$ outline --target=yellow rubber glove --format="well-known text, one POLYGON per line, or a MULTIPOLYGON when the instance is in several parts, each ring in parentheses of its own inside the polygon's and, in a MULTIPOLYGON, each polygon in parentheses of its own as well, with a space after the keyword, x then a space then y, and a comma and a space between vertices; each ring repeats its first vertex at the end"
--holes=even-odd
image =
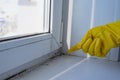
POLYGON ((86 35, 85 35, 81 41, 71 48, 70 47, 69 53, 73 53, 73 52, 78 50, 81 49, 86 53, 88 53, 92 56, 103 57, 105 57, 111 48, 118 47, 120 44, 120 19, 119 21, 113 22, 102 26, 98 26, 89 30, 86 35))

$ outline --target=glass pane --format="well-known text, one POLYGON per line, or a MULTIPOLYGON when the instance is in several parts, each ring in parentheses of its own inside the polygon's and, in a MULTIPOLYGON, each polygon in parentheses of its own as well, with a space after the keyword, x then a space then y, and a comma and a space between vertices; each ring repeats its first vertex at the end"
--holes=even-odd
POLYGON ((47 25, 45 24, 50 24, 46 22, 49 22, 49 18, 44 17, 47 16, 49 13, 49 7, 48 0, 0 0, 0 39, 5 37, 9 37, 13 36, 12 37, 29 35, 39 33, 48 32, 49 26, 49 25, 45 26, 47 25), (47 27, 47 30, 44 29, 47 27))

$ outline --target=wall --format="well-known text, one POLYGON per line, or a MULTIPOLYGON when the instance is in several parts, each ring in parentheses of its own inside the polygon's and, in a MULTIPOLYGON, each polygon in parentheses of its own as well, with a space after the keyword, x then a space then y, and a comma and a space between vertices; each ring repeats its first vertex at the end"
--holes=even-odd
POLYGON ((120 0, 116 0, 116 10, 115 8, 116 12, 115 15, 115 19, 120 19, 120 0))
MULTIPOLYGON (((107 23, 110 22, 114 21, 118 19, 120 19, 120 8, 119 4, 120 6, 120 1, 118 0, 73 0, 73 9, 72 14, 74 14, 70 17, 72 17, 72 21, 73 22, 67 24, 72 24, 71 35, 68 35, 72 37, 68 39, 72 40, 71 41, 70 44, 70 46, 76 45, 75 44, 80 41, 85 34, 90 28, 98 25, 102 25, 107 23)), ((115 62, 118 58, 118 54, 119 52, 118 48, 114 48, 116 49, 112 49, 107 57, 107 59, 114 60, 115 62)), ((83 56, 88 56, 81 51, 83 50, 80 50, 76 52, 72 55, 83 56)), ((64 45, 64 47, 68 47, 69 46, 64 45)), ((69 29, 69 25, 68 28, 66 29, 69 29)), ((66 51, 64 50, 63 50, 64 52, 66 51)), ((63 23, 66 24, 68 23, 63 23)), ((65 25, 64 27, 66 27, 65 25)), ((68 37, 67 35, 66 37, 68 37)), ((68 43, 67 45, 69 45, 68 43)))
MULTIPOLYGON (((72 46, 81 40, 83 36, 86 32, 88 29, 89 31, 90 26, 91 14, 92 1, 90 0, 74 0, 73 5, 73 14, 72 25, 72 29, 71 33, 72 31, 71 36, 71 46, 72 46)), ((85 56, 87 55, 82 53, 84 52, 82 52, 81 50, 74 53, 76 54, 73 55, 85 56)))
MULTIPOLYGON (((64 29, 63 38, 63 52, 66 53, 67 53, 67 50, 72 46, 81 40, 83 36, 90 27, 88 26, 90 26, 91 10, 92 2, 89 0, 72 0, 71 3, 73 3, 73 5, 70 4, 70 1, 67 5, 67 0, 64 0, 65 3, 63 5, 63 13, 64 11, 63 15, 64 27, 63 31, 64 29), (66 18, 69 19, 71 19, 71 22, 70 20, 66 20, 66 18), (74 7, 69 9, 70 6, 74 7), (68 18, 71 17, 73 18, 68 18), (85 11, 82 11, 83 10, 85 11)), ((76 52, 75 51, 74 55, 87 56, 84 54, 83 53, 81 50, 76 52)))

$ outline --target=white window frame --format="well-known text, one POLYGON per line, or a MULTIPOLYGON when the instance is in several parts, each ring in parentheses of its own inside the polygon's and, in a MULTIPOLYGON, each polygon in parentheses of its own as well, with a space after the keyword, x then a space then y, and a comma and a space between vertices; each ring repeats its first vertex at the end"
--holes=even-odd
POLYGON ((42 34, 31 36, 29 36, 22 38, 10 40, 8 39, 7 41, 3 40, 4 41, 0 42, 0 62, 2 66, 1 68, 0 66, 0 70, 2 70, 2 72, 0 72, 0 79, 4 79, 7 75, 8 78, 8 75, 9 74, 10 77, 9 71, 11 70, 14 72, 10 72, 11 74, 11 75, 16 73, 12 69, 17 68, 19 66, 38 58, 43 56, 46 55, 50 55, 48 54, 59 49, 61 46, 60 41, 61 43, 61 35, 62 27, 61 29, 62 23, 62 0, 51 0, 51 14, 50 29, 49 33, 42 34), (28 51, 29 49, 30 54, 25 52, 28 51), (11 57, 13 56, 11 55, 16 56, 14 60, 14 57, 11 57), (17 63, 15 65, 11 64, 13 63, 17 63), (5 76, 5 72, 7 72, 8 74, 6 74, 5 76), (17 60, 16 60, 18 56, 19 59, 17 60), (7 66, 5 65, 4 64, 4 63, 8 65, 7 66), (20 56, 23 56, 23 57, 20 58, 20 56), (31 47, 33 48, 35 49, 31 49, 31 47), (29 58, 29 55, 30 57, 30 59, 27 59, 29 58), (25 57, 24 56, 26 54, 27 54, 25 57), (24 58, 27 57, 28 57, 28 58, 24 58))
MULTIPOLYGON (((62 36, 62 30, 63 32, 62 27, 62 0, 57 1, 55 0, 51 0, 46 3, 50 5, 46 6, 48 7, 50 6, 51 11, 50 9, 50 14, 48 13, 43 16, 50 21, 48 22, 49 24, 44 25, 44 29, 45 31, 47 27, 48 28, 49 25, 49 31, 44 33, 34 34, 22 36, 16 37, 9 37, 2 39, 0 39, 0 45, 3 44, 1 45, 5 44, 5 45, 9 43, 11 44, 12 42, 14 45, 12 46, 12 45, 8 47, 13 47, 14 46, 15 47, 16 46, 23 45, 23 43, 21 43, 21 41, 28 40, 27 42, 24 42, 24 45, 26 43, 30 42, 29 41, 29 39, 33 39, 34 41, 34 38, 38 37, 42 39, 42 37, 49 36, 51 35, 55 40, 58 46, 62 45, 60 43, 62 39, 61 34, 62 36), (14 43, 16 42, 20 44, 17 44, 16 45, 14 43), (59 5, 58 6, 58 7, 55 6, 59 5), (56 19, 57 16, 57 21, 56 19), (50 2, 51 4, 49 4, 50 2)), ((7 47, 4 48, 7 49, 7 47)), ((0 51, 2 49, 1 47, 0 51)), ((47 9, 46 11, 48 11, 47 9)))

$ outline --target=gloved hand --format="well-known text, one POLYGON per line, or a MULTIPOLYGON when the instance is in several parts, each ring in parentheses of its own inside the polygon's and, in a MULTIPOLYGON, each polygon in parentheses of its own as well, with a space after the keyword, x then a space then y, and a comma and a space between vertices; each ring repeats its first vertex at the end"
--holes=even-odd
POLYGON ((85 35, 81 41, 71 48, 70 49, 68 52, 71 53, 80 49, 82 49, 85 53, 89 53, 91 56, 104 57, 105 57, 111 48, 118 47, 120 44, 120 19, 119 21, 113 22, 102 26, 98 26, 89 30, 86 35, 85 35))

